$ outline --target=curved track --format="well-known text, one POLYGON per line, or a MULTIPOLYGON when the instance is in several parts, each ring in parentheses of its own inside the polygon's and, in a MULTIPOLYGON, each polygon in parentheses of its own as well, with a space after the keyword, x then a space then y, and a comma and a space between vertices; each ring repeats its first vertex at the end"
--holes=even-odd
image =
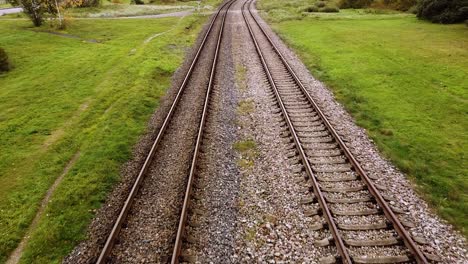
POLYGON ((320 259, 324 263, 387 263, 410 262, 427 263, 431 255, 423 253, 405 228, 410 228, 414 225, 403 218, 404 209, 391 206, 387 201, 391 201, 393 197, 383 197, 378 190, 382 186, 375 185, 359 164, 297 76, 251 10, 252 1, 245 1, 242 13, 262 64, 269 84, 285 122, 286 130, 284 136, 290 138, 296 149, 289 157, 298 159, 301 164, 307 186, 311 192, 312 198, 306 203, 313 204, 318 201, 317 206, 306 213, 309 217, 317 217, 317 230, 327 227, 333 237, 324 236, 322 240, 316 242, 317 246, 335 246, 338 254, 320 259))
MULTIPOLYGON (((180 110, 181 101, 191 101, 190 95, 186 95, 186 90, 189 86, 192 90, 201 88, 200 81, 206 86, 204 88, 205 94, 197 128, 196 139, 194 145, 189 142, 185 144, 193 145, 191 152, 192 157, 190 165, 188 179, 186 176, 182 181, 187 183, 183 200, 183 205, 179 221, 179 227, 173 247, 173 251, 171 259, 173 263, 178 263, 182 235, 186 219, 188 205, 190 199, 191 187, 196 167, 199 148, 202 140, 206 117, 208 113, 208 106, 216 72, 218 58, 223 32, 227 12, 234 1, 230 0, 222 5, 212 19, 187 73, 181 85, 180 86, 168 113, 146 158, 145 161, 117 218, 96 263, 105 263, 112 261, 112 257, 115 244, 120 240, 121 229, 128 224, 128 217, 132 212, 132 208, 138 196, 142 196, 141 191, 144 181, 152 166, 156 166, 159 164, 152 164, 158 149, 163 145, 167 148, 168 143, 164 142, 165 136, 169 133, 176 112, 180 110), (199 69, 205 68, 208 61, 210 66, 205 71, 199 69), (203 83, 205 77, 207 82, 203 83)), ((177 115, 184 115, 182 112, 177 115)), ((172 205, 167 204, 168 208, 172 205)))

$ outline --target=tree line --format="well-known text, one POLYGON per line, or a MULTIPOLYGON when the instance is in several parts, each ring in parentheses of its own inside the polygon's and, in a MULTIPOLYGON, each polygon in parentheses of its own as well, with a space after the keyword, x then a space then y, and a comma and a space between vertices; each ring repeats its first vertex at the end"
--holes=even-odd
POLYGON ((401 11, 410 11, 416 13, 417 17, 421 19, 425 19, 435 23, 445 23, 443 24, 463 22, 468 19, 468 0, 340 0, 339 4, 340 8, 366 8, 371 7, 395 9, 401 11))

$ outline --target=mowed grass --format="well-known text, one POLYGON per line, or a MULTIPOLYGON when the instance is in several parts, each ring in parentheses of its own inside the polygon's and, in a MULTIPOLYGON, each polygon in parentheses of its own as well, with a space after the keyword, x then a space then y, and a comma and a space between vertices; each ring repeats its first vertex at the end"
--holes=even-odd
MULTIPOLYGON (((337 98, 355 118, 360 126, 364 127, 383 153, 414 181, 418 188, 443 217, 453 223, 466 235, 468 224, 467 192, 468 188, 468 167, 466 156, 468 137, 467 106, 468 70, 468 28, 464 25, 440 25, 419 21, 410 14, 373 15, 362 11, 341 10, 339 14, 317 14, 312 17, 293 18, 272 23, 273 27, 288 44, 295 49, 314 76, 325 82, 332 90, 337 98)), ((271 21, 279 21, 270 17, 276 13, 262 12, 271 21)), ((274 2, 269 0, 263 0, 261 4, 274 2)))
MULTIPOLYGON (((0 21, 0 44, 7 51, 14 67, 10 73, 0 74, 0 263, 4 262, 23 237, 48 189, 74 156, 78 158, 55 192, 26 249, 21 263, 57 263, 84 237, 86 228, 96 209, 100 207, 112 185, 118 181, 121 165, 130 158, 132 148, 140 135, 144 133, 147 122, 170 83, 170 78, 185 56, 186 49, 192 45, 206 17, 190 16, 183 19, 171 18, 152 20, 75 20, 65 33, 80 37, 76 39, 35 31, 30 21, 0 21), (145 44, 146 39, 157 33, 168 32, 145 44)), ((38 30, 50 30, 46 26, 38 30)))

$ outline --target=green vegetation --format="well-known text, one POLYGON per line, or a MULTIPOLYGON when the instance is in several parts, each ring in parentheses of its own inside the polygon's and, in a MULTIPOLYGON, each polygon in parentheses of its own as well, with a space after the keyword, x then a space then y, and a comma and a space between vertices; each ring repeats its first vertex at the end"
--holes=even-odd
POLYGON ((239 167, 243 169, 248 169, 254 166, 254 160, 258 157, 259 153, 258 152, 257 146, 254 140, 250 139, 245 139, 240 141, 239 141, 234 144, 234 149, 242 156, 238 159, 237 163, 239 167))
POLYGON ((10 65, 9 61, 8 56, 4 49, 0 48, 0 73, 5 72, 10 70, 10 65))
POLYGON ((462 22, 468 18, 468 0, 420 0, 419 6, 417 14, 419 18, 423 18, 431 21, 437 23, 455 23, 462 22))
POLYGON ((238 109, 239 114, 243 115, 253 113, 255 109, 255 105, 253 100, 251 99, 246 99, 248 100, 243 100, 239 102, 238 109))
POLYGON ((92 17, 96 18, 101 17, 118 17, 131 16, 150 15, 154 15, 166 13, 177 12, 184 10, 188 10, 188 8, 175 7, 167 6, 143 5, 117 4, 107 4, 98 8, 94 7, 84 8, 70 8, 66 10, 66 15, 70 17, 92 17))
MULTIPOLYGON (((375 15, 365 11, 346 10, 338 14, 316 14, 312 17, 283 21, 270 12, 263 12, 267 19, 274 22, 273 27, 287 43, 295 49, 314 76, 325 82, 333 91, 336 97, 354 117, 360 126, 364 127, 383 153, 395 163, 400 169, 411 177, 428 200, 441 215, 467 234, 468 204, 467 194, 468 186, 468 166, 465 153, 468 148, 467 120, 468 54, 467 50, 468 40, 466 25, 440 25, 419 21, 413 15, 390 14, 381 14, 375 15)), ((278 5, 280 1, 262 0, 260 7, 278 5)))
POLYGON ((131 157, 132 147, 145 129, 147 121, 169 85, 172 74, 183 60, 186 50, 193 42, 206 18, 199 16, 191 16, 183 19, 171 18, 152 20, 77 20, 61 35, 47 33, 48 28, 33 29, 29 21, 20 20, 12 21, 0 20, 0 42, 8 53, 14 69, 0 76, 0 162, 0 263, 4 262, 19 242, 33 219, 46 192, 72 158, 79 152, 78 158, 55 192, 27 247, 21 263, 57 263, 85 236, 85 230, 95 211, 105 199, 107 193, 118 180, 121 165, 131 157), (167 32, 147 42, 149 38, 160 32, 167 32))

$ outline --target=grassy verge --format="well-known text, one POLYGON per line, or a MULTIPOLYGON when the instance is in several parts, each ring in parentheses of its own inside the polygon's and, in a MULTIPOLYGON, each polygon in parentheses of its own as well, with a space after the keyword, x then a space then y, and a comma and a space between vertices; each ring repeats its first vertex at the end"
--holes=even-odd
POLYGON ((389 158, 418 185, 419 189, 442 216, 467 234, 468 190, 466 153, 468 139, 466 131, 468 127, 467 117, 468 55, 467 49, 468 39, 466 25, 436 25, 417 20, 412 14, 380 14, 359 10, 346 10, 336 14, 319 14, 297 18, 279 19, 273 10, 279 5, 277 1, 262 0, 260 7, 269 6, 263 13, 283 39, 294 48, 314 75, 326 83, 362 127, 366 129, 381 151, 389 158))
POLYGON ((4 262, 21 239, 38 209, 41 200, 48 189, 74 155, 79 152, 78 159, 55 192, 26 249, 21 263, 58 263, 84 236, 86 227, 93 215, 94 210, 100 206, 113 184, 119 180, 119 167, 130 158, 132 146, 145 129, 147 121, 170 82, 171 75, 182 61, 186 50, 194 41, 206 17, 190 16, 178 22, 180 18, 169 18, 154 20, 120 20, 108 21, 98 20, 74 21, 66 33, 81 38, 72 38, 34 31, 29 21, 0 21, 0 42, 8 54, 14 67, 10 73, 0 75, 0 153, 0 257, 0 263, 4 262), (175 28, 147 43, 143 42, 154 34, 169 30, 175 28), (98 43, 83 41, 96 39, 98 43))
POLYGON ((190 10, 193 8, 189 6, 172 6, 150 5, 144 5, 122 4, 107 4, 100 7, 82 8, 71 8, 66 10, 66 15, 72 17, 91 17, 95 18, 104 17, 119 17, 132 16, 153 15, 169 13, 173 12, 177 12, 185 10, 190 10))

